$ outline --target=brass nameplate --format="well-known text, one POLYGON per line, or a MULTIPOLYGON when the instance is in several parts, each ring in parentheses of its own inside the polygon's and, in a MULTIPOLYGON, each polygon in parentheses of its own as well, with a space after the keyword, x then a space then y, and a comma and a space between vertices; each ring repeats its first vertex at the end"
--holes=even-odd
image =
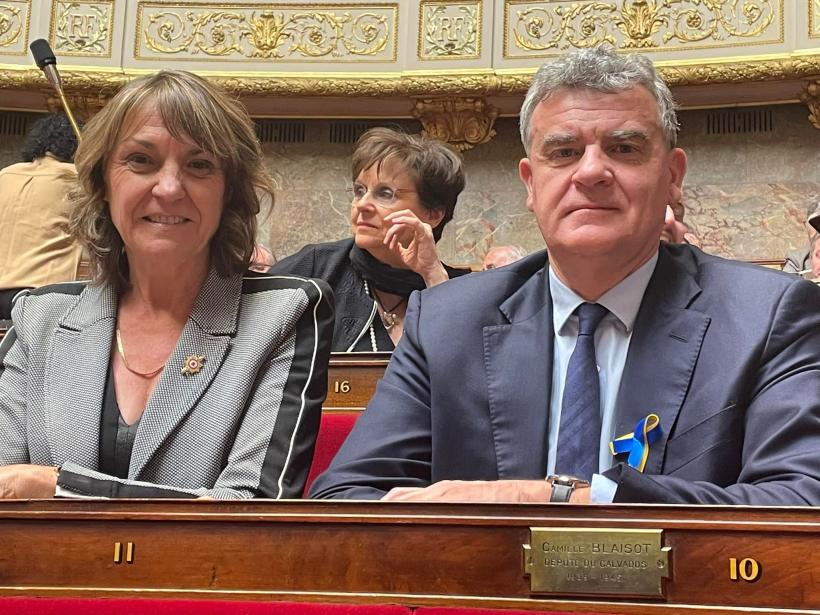
POLYGON ((530 528, 531 534, 530 545, 523 545, 524 573, 530 576, 531 592, 576 595, 624 595, 648 597, 664 597, 662 578, 669 577, 669 547, 662 547, 662 530, 587 529, 567 528, 530 528))

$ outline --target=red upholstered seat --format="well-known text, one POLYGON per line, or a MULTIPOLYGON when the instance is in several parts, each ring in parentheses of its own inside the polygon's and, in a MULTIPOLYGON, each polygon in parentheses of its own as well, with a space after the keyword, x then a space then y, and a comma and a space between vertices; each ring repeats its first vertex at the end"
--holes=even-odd
POLYGON ((323 412, 316 444, 314 456, 303 495, 305 498, 309 488, 315 478, 327 468, 354 425, 360 413, 356 412, 323 412))

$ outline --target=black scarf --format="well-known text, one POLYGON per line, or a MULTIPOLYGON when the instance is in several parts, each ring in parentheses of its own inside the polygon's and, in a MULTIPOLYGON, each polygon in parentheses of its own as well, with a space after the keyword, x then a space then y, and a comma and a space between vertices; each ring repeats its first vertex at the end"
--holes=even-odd
POLYGON ((357 273, 379 291, 405 297, 409 296, 413 290, 422 290, 426 288, 426 284, 421 276, 409 269, 401 269, 392 267, 378 260, 369 253, 354 244, 350 252, 350 260, 357 273))

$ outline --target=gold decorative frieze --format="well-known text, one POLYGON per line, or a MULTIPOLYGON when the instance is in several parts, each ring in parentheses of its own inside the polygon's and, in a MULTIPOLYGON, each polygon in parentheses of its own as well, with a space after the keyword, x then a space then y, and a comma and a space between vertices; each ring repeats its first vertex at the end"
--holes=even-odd
POLYGON ((808 119, 815 128, 820 129, 820 80, 815 81, 807 84, 805 91, 801 96, 801 101, 805 103, 809 110, 809 114, 808 119))
POLYGON ((486 143, 495 135, 494 124, 498 116, 498 109, 481 99, 473 98, 447 98, 445 99, 425 99, 416 101, 412 114, 422 123, 424 135, 449 143, 458 151, 468 150, 479 144, 486 143))
POLYGON ((31 0, 7 0, 0 2, 0 55, 27 55, 28 37, 31 9, 31 0))
POLYGON ((138 3, 135 58, 152 60, 166 60, 170 57, 187 60, 228 61, 291 62, 395 62, 397 53, 398 3, 328 4, 274 4, 174 3, 147 1, 138 3))
MULTIPOLYGON (((364 97, 403 97, 417 99, 456 97, 480 98, 496 95, 522 95, 530 85, 535 69, 521 69, 514 71, 456 70, 431 73, 404 73, 341 75, 330 73, 307 73, 261 72, 238 75, 230 71, 209 73, 209 78, 239 96, 318 97, 327 96, 364 97)), ((751 56, 731 61, 722 60, 662 66, 658 69, 670 86, 750 83, 764 81, 784 81, 798 79, 816 79, 820 72, 820 54, 780 54, 765 56, 751 56)), ((64 67, 61 71, 64 87, 68 92, 113 93, 133 78, 145 73, 141 70, 64 67)), ((27 63, 23 65, 0 64, 0 89, 45 89, 49 87, 41 71, 27 63)))
POLYGON ((557 54, 569 48, 583 48, 607 42, 619 49, 650 51, 656 50, 673 51, 779 43, 783 41, 784 19, 783 0, 616 0, 611 2, 558 0, 549 2, 529 0, 506 0, 504 18, 504 58, 539 57, 557 54))
POLYGON ((476 59, 481 55, 482 4, 480 0, 472 2, 444 2, 440 0, 422 0, 419 6, 420 16, 419 20, 418 57, 422 60, 451 59, 476 59))
MULTIPOLYGON (((87 94, 77 93, 66 95, 67 101, 75 117, 79 120, 84 122, 87 121, 103 108, 110 99, 110 96, 98 93, 89 93, 87 94)), ((63 106, 59 97, 55 94, 51 94, 47 97, 46 106, 50 113, 59 112, 63 112, 63 106)))
POLYGON ((51 29, 50 35, 51 43, 57 54, 73 56, 110 57, 112 48, 112 36, 115 4, 114 0, 78 1, 56 0, 52 6, 51 29))

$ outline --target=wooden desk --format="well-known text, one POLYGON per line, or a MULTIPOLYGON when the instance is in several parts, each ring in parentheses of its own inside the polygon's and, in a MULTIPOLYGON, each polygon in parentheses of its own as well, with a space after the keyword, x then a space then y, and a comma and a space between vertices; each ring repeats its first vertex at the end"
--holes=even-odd
MULTIPOLYGON (((204 598, 212 599, 471 607, 615 613, 632 615, 694 613, 714 615, 753 613, 820 613, 820 510, 790 508, 534 505, 471 505, 358 502, 58 501, 0 501, 0 595, 103 597, 204 598), (531 527, 662 529, 662 543, 669 548, 669 578, 662 596, 654 599, 533 595, 523 569, 523 544, 529 543, 531 527), (756 578, 731 580, 731 558, 758 562, 756 578)), ((742 576, 752 577, 747 565, 742 576)))
POLYGON ((391 353, 387 352, 379 353, 333 353, 330 358, 328 376, 328 395, 323 407, 323 412, 338 412, 363 411, 375 391, 377 382, 382 376, 390 359, 391 353))

